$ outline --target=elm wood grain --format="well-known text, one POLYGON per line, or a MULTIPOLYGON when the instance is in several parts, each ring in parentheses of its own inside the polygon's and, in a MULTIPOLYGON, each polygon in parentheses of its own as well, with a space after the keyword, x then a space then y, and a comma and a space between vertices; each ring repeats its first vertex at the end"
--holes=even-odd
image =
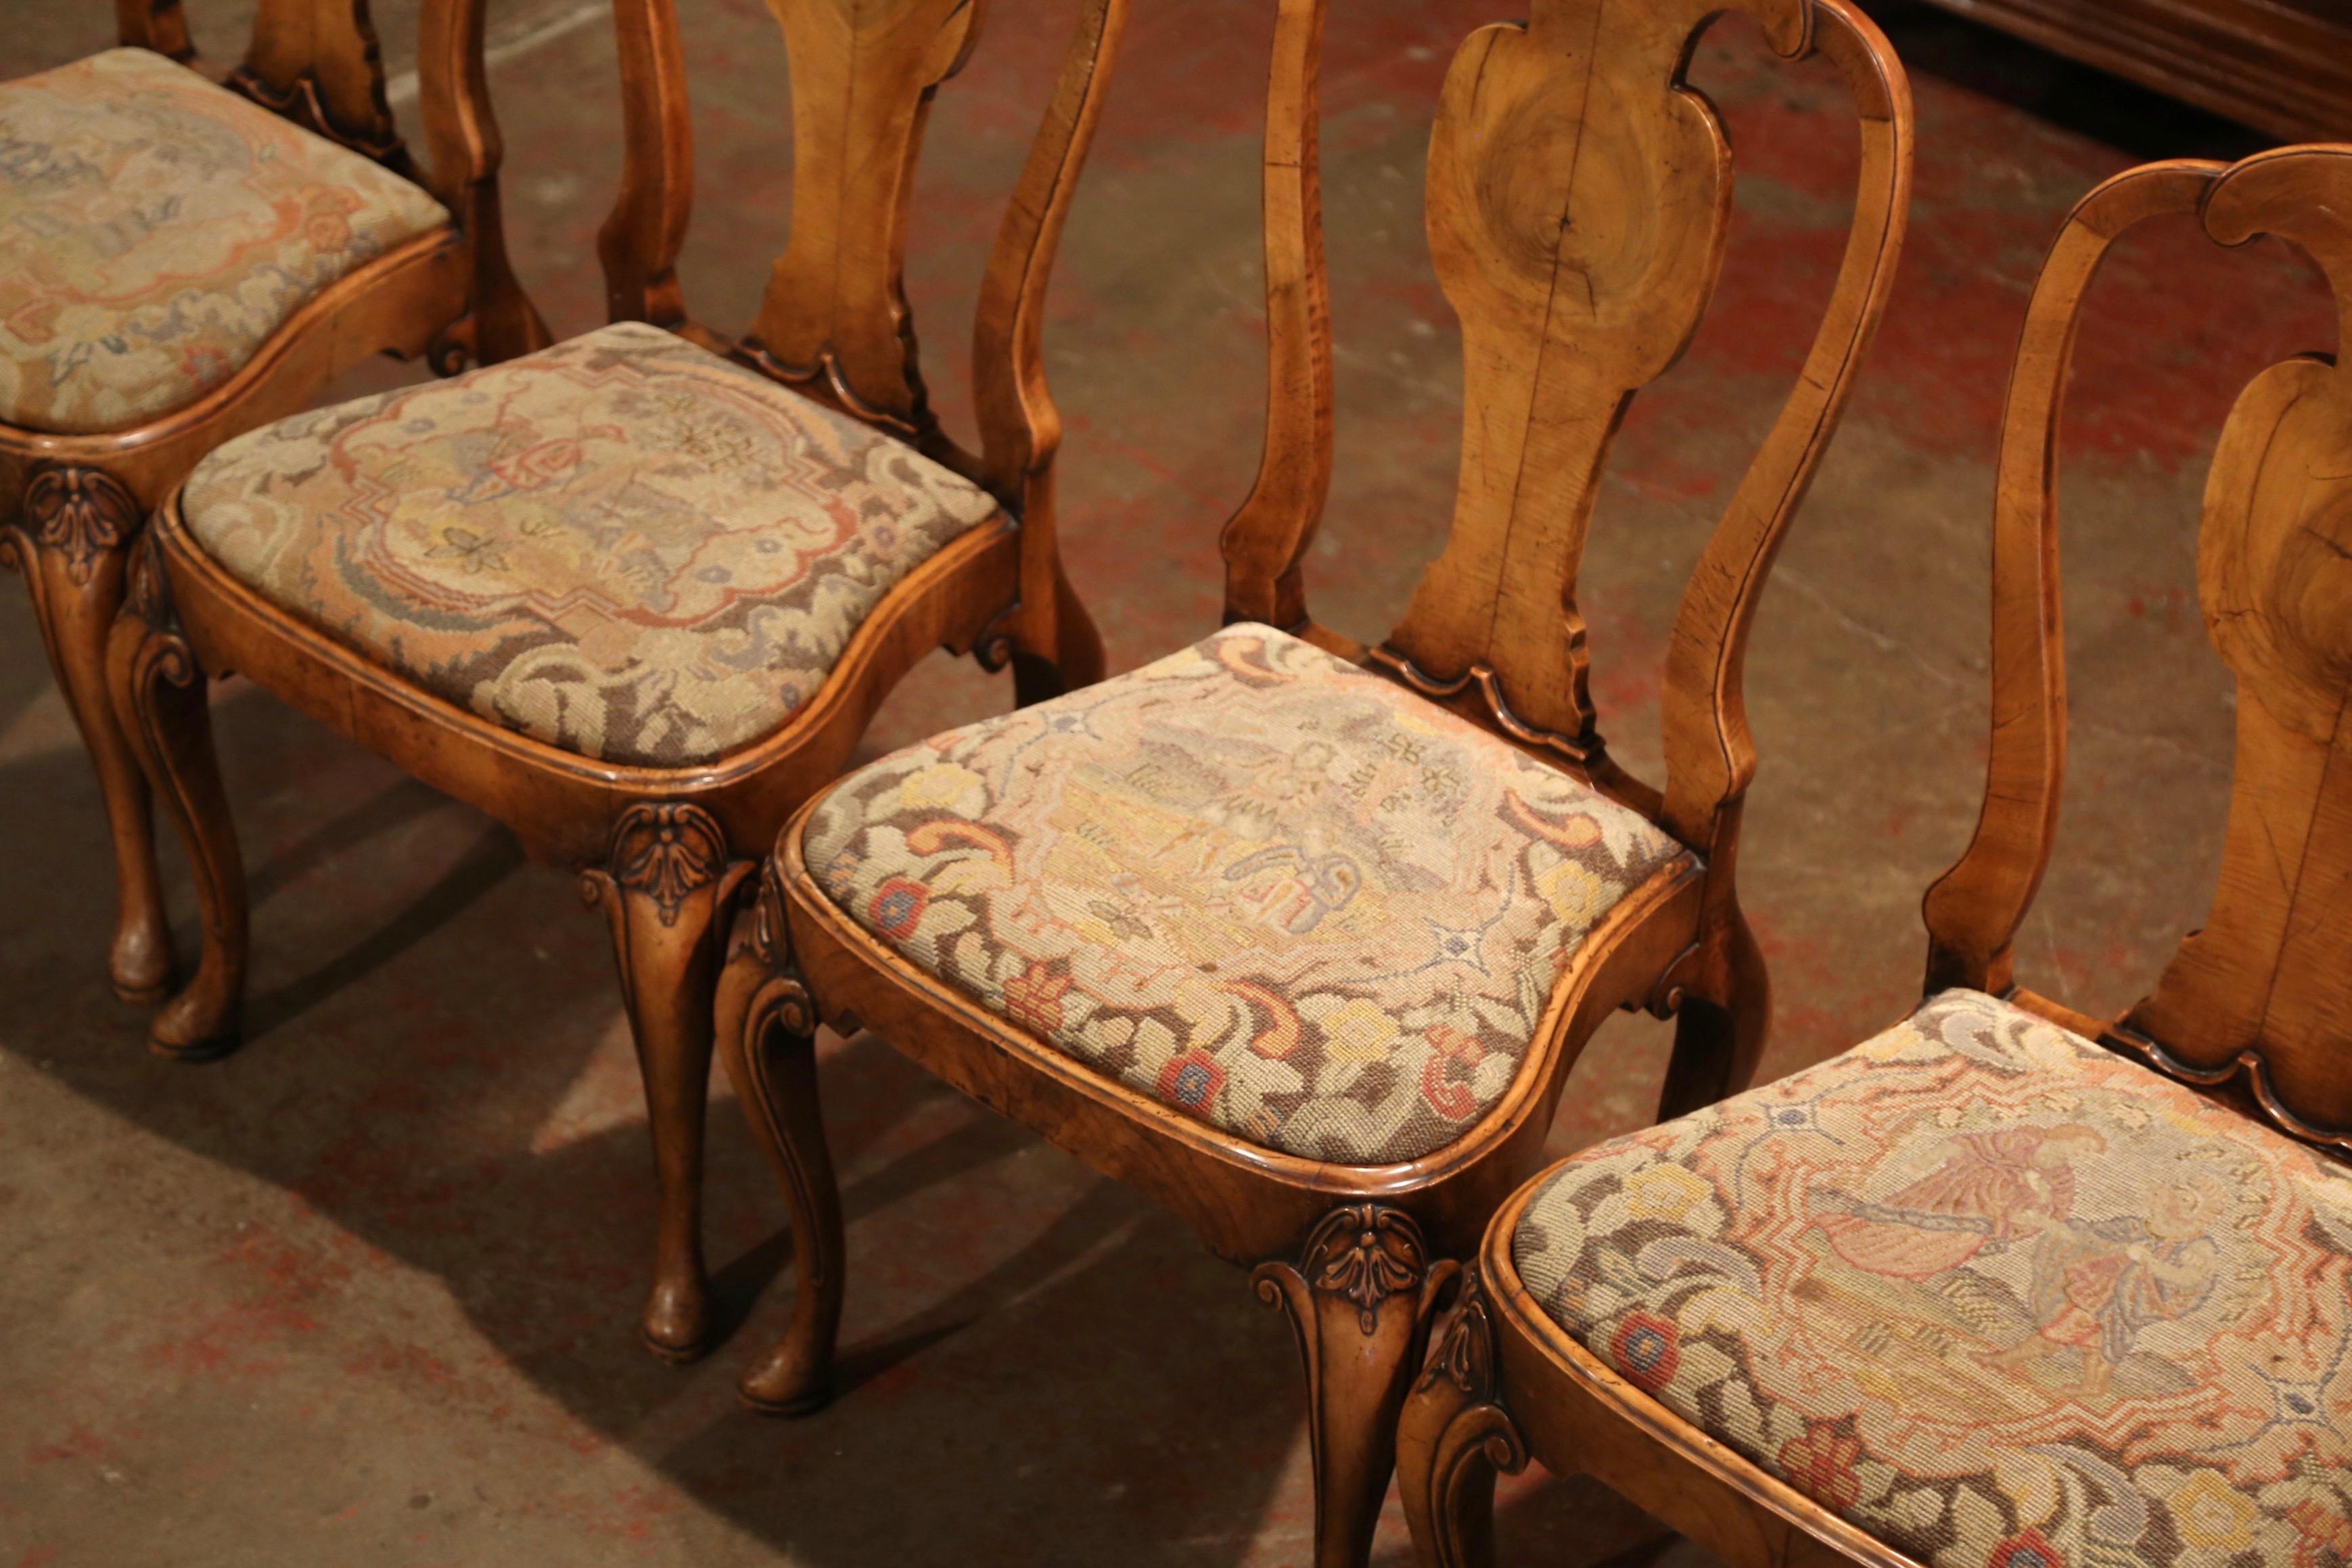
POLYGON ((1679 79, 1707 6, 1617 7, 1588 0, 1541 0, 1532 22, 1475 34, 1449 76, 1432 152, 1432 235, 1465 321, 1470 368, 1463 499, 1451 543, 1391 644, 1369 651, 1307 615, 1300 563, 1319 519, 1332 468, 1331 350, 1317 180, 1317 73, 1323 0, 1282 0, 1276 14, 1265 153, 1269 408, 1267 443, 1254 490, 1223 531, 1228 621, 1264 617, 1400 680, 1646 812, 1705 857, 1677 859, 1612 909, 1570 960, 1513 1085, 1455 1144, 1412 1163, 1356 1168, 1265 1150, 1102 1077, 903 959, 834 906, 805 862, 806 806, 786 829, 765 874, 782 914, 730 959, 718 1021, 757 1134, 777 1160, 795 1233, 809 1250, 787 1336, 742 1387, 757 1408, 803 1411, 824 1401, 843 1288, 837 1211, 804 1043, 816 1020, 874 1031, 939 1077, 1172 1210, 1219 1256, 1252 1268, 1261 1297, 1286 1311, 1305 1360, 1317 1479, 1317 1563, 1360 1565, 1391 1470, 1393 1423, 1435 1307, 1493 1209, 1534 1166, 1570 1068, 1602 1019, 1618 1007, 1684 1012, 1675 1093, 1715 1094, 1752 1069, 1765 1011, 1760 969, 1729 889, 1739 800, 1754 764, 1738 701, 1738 657, 1764 571, 1839 412, 1889 283, 1908 197, 1909 103, 1899 68, 1869 23, 1837 0, 1762 0, 1756 10, 1784 55, 1821 50, 1845 70, 1861 113, 1863 154, 1854 229, 1804 374, 1695 575, 1675 628, 1665 791, 1614 769, 1583 712, 1572 573, 1599 463, 1631 392, 1666 366, 1697 321, 1720 246, 1727 151, 1710 110, 1679 79), (1554 320, 1554 293, 1604 324, 1589 337, 1554 320), (1524 489, 1496 475, 1526 469, 1524 489))
POLYGON ((2289 141, 2338 140, 2352 135, 2352 16, 2335 0, 1934 0, 1944 7, 2289 141))
MULTIPOLYGON (((2352 389, 2331 359, 2305 354, 2270 367, 2245 387, 2227 419, 2208 479, 2200 540, 2200 599, 2210 636, 2238 679, 2239 735, 2220 891, 2204 929, 2186 938, 2148 997, 2112 1022, 2090 1016, 2015 985, 2012 944, 2047 868, 2064 772, 2066 713, 2054 466, 2061 405, 2083 300, 2113 241, 2147 217, 2190 216, 2224 246, 2269 233, 2301 247, 2328 278, 2343 321, 2352 310, 2352 146, 2284 148, 2232 164, 2151 163, 2110 179, 2078 204, 2053 245, 2032 299, 2004 407, 1993 527, 1992 732, 1981 818, 1970 847, 1923 900, 1929 937, 1926 992, 1962 985, 1992 992, 2343 1158, 2352 1147, 2352 772, 2345 754, 2352 685, 2352 389)), ((1537 1457, 1557 1473, 1588 1472, 1738 1567, 1838 1562, 1912 1568, 1912 1560, 1803 1497, 1644 1395, 1552 1326, 1512 1269, 1512 1239, 1538 1180, 1506 1204, 1486 1233, 1476 1275, 1400 1419, 1399 1462, 1408 1518, 1423 1563, 1462 1568, 1491 1563, 1492 1477, 1537 1457)))
MULTIPOLYGON (((206 555, 168 494, 149 528, 175 620, 166 631, 125 630, 111 652, 125 703, 153 739, 149 770, 158 777, 211 771, 186 728, 164 712, 180 688, 136 677, 155 637, 186 647, 194 684, 230 670, 512 828, 533 858, 577 870, 607 919, 647 1096, 659 1203, 652 1282, 640 1327, 656 1354, 686 1360, 708 1348, 710 1310, 700 1231, 701 1156, 719 963, 751 866, 793 812, 842 771, 883 698, 934 647, 1016 667, 1022 701, 1098 677, 1101 648, 1053 550, 1052 461, 1060 428, 1045 384, 1039 323, 1049 264, 1108 82, 1126 0, 1087 0, 992 258, 976 326, 982 451, 954 447, 926 411, 900 281, 912 163, 929 93, 974 42, 975 12, 921 0, 888 0, 845 9, 828 0, 776 0, 790 48, 797 141, 793 240, 753 332, 733 340, 688 317, 674 268, 690 216, 691 159, 682 57, 670 0, 624 0, 616 6, 625 138, 624 177, 599 241, 613 316, 663 325, 943 458, 988 487, 1002 510, 912 571, 859 626, 820 689, 777 731, 703 766, 667 768, 612 764, 531 739, 441 700, 275 606, 206 555)), ((156 1019, 157 1046, 173 1053, 215 1053, 233 1042, 246 953, 242 884, 226 876, 199 885, 208 943, 201 978, 156 1019)), ((176 817, 205 861, 233 863, 237 854, 227 813, 189 809, 176 817)), ((426 28, 426 48, 449 65, 478 53, 478 17, 426 28)), ((808 1079, 782 1047, 747 1058, 730 1045, 738 1073, 763 1071, 794 1090, 808 1079)))
MULTIPOLYGON (((0 425, 0 561, 25 576, 54 675, 89 752, 106 807, 116 868, 118 916, 107 962, 113 988, 127 1000, 152 1004, 169 991, 173 959, 155 865, 150 795, 107 692, 107 631, 122 601, 128 552, 150 510, 212 448, 244 432, 303 409, 337 376, 375 353, 431 357, 437 369, 454 370, 464 354, 494 360, 544 344, 548 335, 511 273, 497 224, 498 141, 480 66, 482 0, 429 0, 423 10, 425 34, 443 41, 419 63, 432 166, 420 176, 402 151, 390 166, 424 183, 456 216, 451 227, 415 238, 343 276, 306 302, 234 374, 187 406, 129 428, 64 436, 0 425)), ((358 98, 381 107, 383 74, 362 0, 272 0, 257 16, 244 90, 316 130, 310 110, 358 98)), ((177 0, 116 0, 120 39, 184 60, 194 54, 177 0)))

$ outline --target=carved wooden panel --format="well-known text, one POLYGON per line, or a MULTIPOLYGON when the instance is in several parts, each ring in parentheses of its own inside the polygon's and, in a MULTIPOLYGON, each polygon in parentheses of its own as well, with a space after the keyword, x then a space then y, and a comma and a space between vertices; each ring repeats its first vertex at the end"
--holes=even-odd
POLYGON ((902 279, 910 187, 924 124, 937 86, 961 68, 979 35, 981 0, 769 0, 786 37, 792 85, 794 173, 790 241, 774 268, 758 321, 744 345, 793 380, 824 378, 854 412, 912 433, 929 424, 902 279))
POLYGON ((411 178, 415 174, 388 104, 379 43, 366 0, 260 0, 247 56, 228 79, 228 86, 302 126, 357 151, 411 178))
MULTIPOLYGON (((1430 152, 1427 224, 1437 274, 1464 329, 1466 407, 1456 510, 1448 542, 1383 651, 1430 686, 1477 681, 1513 725, 1580 745, 1591 730, 1582 622, 1575 608, 1575 582, 1600 469, 1632 394, 1670 368, 1696 331, 1720 264, 1729 197, 1729 150, 1712 106, 1680 81, 1692 35, 1718 7, 1700 0, 1629 6, 1599 0, 1538 0, 1528 24, 1485 27, 1458 51, 1444 86, 1430 152)), ((1759 8, 1785 53, 1802 48, 1807 7, 1794 0, 1759 8)))

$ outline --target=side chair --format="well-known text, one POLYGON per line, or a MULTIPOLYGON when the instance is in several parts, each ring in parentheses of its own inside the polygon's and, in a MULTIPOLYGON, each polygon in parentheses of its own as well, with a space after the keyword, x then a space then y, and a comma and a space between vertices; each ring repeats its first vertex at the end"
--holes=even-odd
POLYGON ((1013 664, 1024 702, 1098 676, 1102 645, 1061 571, 1053 528, 1057 419, 1042 371, 1041 321, 1049 264, 1104 96, 1126 0, 1087 0, 992 253, 980 297, 974 362, 982 450, 968 453, 943 433, 927 404, 900 277, 913 168, 930 98, 978 41, 978 8, 963 0, 777 0, 789 49, 794 165, 789 240, 750 332, 730 339, 688 320, 675 272, 693 188, 686 79, 672 0, 617 0, 625 152, 622 188, 600 238, 614 324, 505 365, 280 422, 220 449, 162 503, 144 542, 109 654, 115 699, 195 861, 206 943, 201 966, 152 1026, 166 1049, 213 1050, 235 1037, 247 962, 247 893, 206 722, 205 684, 232 669, 515 831, 532 858, 582 871, 583 896, 606 916, 645 1081, 660 1195, 654 1277, 642 1331, 656 1354, 685 1360, 704 1350, 710 1322, 699 1203, 715 984, 751 862, 793 810, 842 769, 884 695, 933 646, 1013 664))
POLYGON ((1587 1150, 1522 1186, 1490 1225, 1457 1309, 1405 1406, 1398 1441, 1402 1493, 1423 1563, 1488 1563, 1496 1469, 1591 1474, 1738 1568, 1853 1562, 1877 1568, 2163 1568, 2197 1563, 2325 1568, 2352 1561, 2352 379, 2328 355, 2302 355, 2267 368, 2241 393, 2221 433, 2206 486, 2197 566, 2205 626, 2236 682, 2236 763, 2216 901, 2142 1002, 2105 1022, 2016 985, 2011 947, 2049 862, 2067 731, 2053 453, 2080 302, 2113 240, 2148 216, 2188 216, 2223 246, 2270 233, 2306 251, 2352 322, 2352 146, 2307 146, 2220 163, 2159 163, 2115 176, 2074 209, 2041 272, 2006 398, 1993 523, 1992 737, 1982 816, 1971 847, 1927 895, 1927 1000, 1909 1018, 1839 1058, 1693 1114, 1587 1150))
POLYGON ((169 990, 173 961, 156 866, 149 791, 107 697, 104 644, 122 596, 129 553, 149 511, 207 452, 231 437, 305 407, 334 378, 375 353, 425 357, 443 374, 544 345, 548 334, 510 272, 501 235, 497 180, 501 151, 484 77, 482 0, 425 0, 420 10, 418 67, 426 165, 419 169, 395 130, 366 0, 264 0, 256 13, 248 54, 221 85, 198 73, 178 0, 116 0, 120 47, 0 86, 0 560, 25 576, 55 679, 88 749, 104 800, 116 863, 118 916, 108 963, 113 988, 128 1001, 160 1002, 169 990))
POLYGON ((799 1412, 824 1401, 843 1289, 843 1226, 813 1075, 814 1029, 865 1026, 937 1075, 1172 1209, 1290 1317, 1307 1365, 1320 1564, 1361 1564, 1391 1471, 1393 1421, 1433 1306, 1496 1204, 1533 1169, 1563 1081, 1588 1037, 1615 1007, 1680 1015, 1669 1106, 1745 1081, 1765 1034, 1765 975, 1732 890, 1740 803, 1755 761, 1738 696, 1740 654, 1768 563, 1827 442, 1884 301, 1906 209, 1911 120, 1905 78, 1879 33, 1841 0, 1765 0, 1751 8, 1780 55, 1825 54, 1850 84, 1862 122, 1859 191, 1850 241, 1802 375, 1687 586, 1665 678, 1665 788, 1649 788, 1610 761, 1587 699, 1575 573, 1601 460, 1633 392, 1668 368, 1696 328, 1716 277, 1729 194, 1729 150, 1712 109, 1681 77, 1714 4, 1537 0, 1531 20, 1474 33, 1446 79, 1429 157, 1429 238, 1466 340, 1465 447, 1452 539, 1388 641, 1363 648, 1307 617, 1299 574, 1331 475, 1330 356, 1315 131, 1322 0, 1279 5, 1264 165, 1270 357, 1269 437, 1256 489, 1223 532, 1226 630, 1092 689, 938 737, 856 772, 799 811, 766 866, 754 930, 721 981, 719 1035, 745 1105, 782 1173, 798 1247, 798 1295, 786 1335, 743 1384, 754 1406, 799 1412))

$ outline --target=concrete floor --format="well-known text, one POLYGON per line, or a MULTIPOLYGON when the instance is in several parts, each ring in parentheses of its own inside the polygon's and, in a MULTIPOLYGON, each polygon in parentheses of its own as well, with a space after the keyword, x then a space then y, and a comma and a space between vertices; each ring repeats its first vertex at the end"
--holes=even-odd
MULTIPOLYGON (((709 1232, 735 1338, 694 1369, 655 1364, 633 1338, 651 1215, 641 1110, 604 932, 559 871, 526 865, 505 833, 248 689, 223 689, 217 723, 256 899, 249 1044, 200 1069, 157 1062, 101 979, 108 880, 96 795, 16 589, 0 605, 0 1568, 133 1564, 1304 1563, 1311 1500, 1293 1354, 1283 1325, 1162 1214, 929 1081, 872 1037, 826 1042, 826 1092, 852 1225, 845 1396, 817 1419, 763 1423, 735 1409, 730 1381, 778 1322, 791 1256, 772 1184, 729 1106, 715 1121, 709 1232)), ((2255 139, 1955 24, 1889 9, 1918 92, 1917 200, 1902 278, 1859 394, 1765 599, 1748 678, 1763 768, 1750 810, 1746 888, 1779 990, 1769 1076, 1814 1062, 1888 1023, 1917 994, 1920 892, 1967 840, 1982 777, 1987 530, 1997 404, 2033 268, 2061 214, 2095 180, 2145 155, 2244 153, 2255 139)), ((2168 229, 2132 238, 2107 269, 2084 335, 2066 451, 2075 752, 2063 844, 2023 949, 2032 984, 2095 1011, 2128 1002, 2208 900, 2227 791, 2231 694, 2195 611, 2193 521, 2212 432, 2249 374, 2333 334, 2313 275, 2274 244, 2231 256, 2168 229)), ((1137 0, 1121 76, 1059 266, 1047 349, 1068 427, 1064 485, 1072 569, 1127 668, 1216 623, 1215 532, 1254 470, 1261 396, 1254 142, 1268 22, 1262 0, 1137 0)), ((1603 727, 1629 761, 1654 765, 1657 669, 1675 592, 1798 362, 1836 256, 1854 153, 1829 72, 1774 65, 1738 21, 1703 47, 1695 75, 1725 109, 1743 171, 1724 288, 1694 351, 1634 410, 1603 493, 1586 579, 1603 727)), ((1455 336, 1420 240, 1419 168, 1433 90, 1454 42, 1490 12, 1465 0, 1349 0, 1331 24, 1327 169, 1341 353, 1341 470, 1309 582, 1324 618, 1365 636, 1394 619, 1447 517, 1459 413, 1455 336)), ((610 40, 597 3, 498 0, 491 18, 518 263, 560 334, 593 325, 601 303, 591 240, 617 164, 610 40)), ((909 280, 941 405, 961 417, 964 342, 980 258, 1052 68, 1071 0, 998 6, 972 66, 941 93, 920 188, 909 280)), ((688 300, 716 324, 746 322, 781 237, 789 181, 780 43, 760 0, 692 0, 686 11, 701 146, 688 300)), ((1588 1484, 1529 1475, 1504 1489, 1506 1560, 1581 1564, 1658 1552, 1656 1526, 1588 1484)), ((1554 1140, 1562 1152, 1643 1122, 1663 1068, 1663 1028, 1621 1018, 1578 1067, 1554 1140)), ((874 752, 1007 704, 1007 684, 941 658, 915 674, 875 727, 874 752)), ((106 44, 104 8, 82 0, 5 0, 0 77, 42 68, 106 44)), ((396 99, 412 114, 413 0, 379 6, 396 99)), ((251 5, 191 4, 219 55, 251 5)), ((1379 1561, 1408 1560, 1393 1501, 1379 1561)), ((346 395, 413 375, 388 365, 355 375, 346 395)))

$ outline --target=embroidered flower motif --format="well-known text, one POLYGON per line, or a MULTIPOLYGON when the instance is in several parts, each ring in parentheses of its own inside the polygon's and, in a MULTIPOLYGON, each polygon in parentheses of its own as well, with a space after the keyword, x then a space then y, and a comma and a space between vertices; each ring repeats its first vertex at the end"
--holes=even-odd
POLYGON ((1172 1059, 1163 1068, 1157 1086, 1160 1098, 1195 1115, 1202 1115, 1213 1104, 1226 1079, 1221 1065, 1203 1052, 1193 1049, 1172 1059))
POLYGON ((1041 961, 1033 963, 1023 974, 1005 980, 1003 988, 1006 1012, 1013 1021, 1039 1034, 1049 1034, 1063 1027, 1064 1015, 1063 998, 1074 984, 1071 975, 1041 961))
POLYGON ((1987 1568, 2069 1568, 2063 1556, 2036 1527, 2001 1542, 1987 1560, 1987 1568))
POLYGON ((1485 1049, 1475 1038, 1448 1025, 1436 1025, 1424 1032, 1424 1037, 1435 1049, 1423 1064, 1421 1086, 1423 1099, 1439 1115, 1455 1122, 1470 1118, 1478 1110, 1479 1100, 1474 1087, 1456 1077, 1466 1078, 1485 1057, 1485 1049))
POLYGON ((1628 1203, 1636 1215, 1670 1221, 1678 1220, 1695 1205, 1713 1196, 1713 1187, 1705 1180, 1680 1164, 1662 1162, 1645 1167, 1626 1180, 1624 1189, 1628 1203))
POLYGON ((868 905, 868 920, 873 930, 891 941, 904 941, 914 933, 930 898, 928 889, 905 878, 893 877, 884 881, 868 905))
POLYGON ((1809 1422, 1804 1435, 1783 1443, 1778 1458, 1781 1473, 1790 1485, 1828 1507, 1841 1510, 1852 1508, 1860 1495, 1861 1480, 1854 1465, 1863 1451, 1859 1439, 1841 1432, 1829 1422, 1809 1422))
POLYGON ((2341 1513, 2307 1498, 2295 1501, 2285 1512, 2297 1532, 2294 1568, 2317 1568, 2325 1562, 2352 1559, 2352 1523, 2341 1513))
POLYGON ((2183 1538, 2196 1547, 2227 1551, 2238 1551, 2251 1544, 2251 1530, 2256 1516, 2254 1501, 2231 1486, 2212 1470, 2198 1469, 2167 1499, 2167 1505, 2183 1538))
POLYGON ((1654 1393, 1669 1384, 1681 1364, 1678 1330, 1671 1321, 1638 1310, 1626 1316, 1611 1341, 1612 1357, 1618 1369, 1641 1388, 1654 1393))
POLYGON ((491 471, 515 489, 534 489, 562 479, 580 467, 586 452, 581 441, 568 437, 542 440, 490 462, 491 471))

